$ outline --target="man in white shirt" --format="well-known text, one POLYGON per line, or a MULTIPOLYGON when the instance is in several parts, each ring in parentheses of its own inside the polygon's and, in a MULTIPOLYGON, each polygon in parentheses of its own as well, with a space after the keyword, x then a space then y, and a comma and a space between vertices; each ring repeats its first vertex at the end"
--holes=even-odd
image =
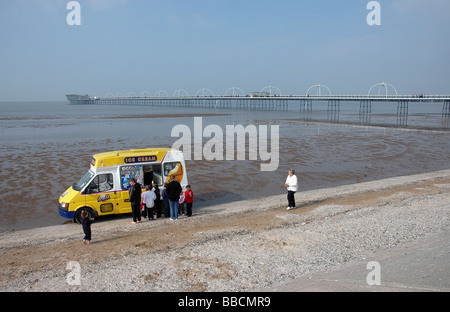
POLYGON ((295 208, 295 199, 294 195, 296 191, 297 193, 298 187, 298 179, 296 175, 295 174, 295 170, 291 169, 290 168, 284 187, 286 187, 288 192, 287 198, 288 200, 288 206, 287 210, 291 210, 291 209, 295 208))

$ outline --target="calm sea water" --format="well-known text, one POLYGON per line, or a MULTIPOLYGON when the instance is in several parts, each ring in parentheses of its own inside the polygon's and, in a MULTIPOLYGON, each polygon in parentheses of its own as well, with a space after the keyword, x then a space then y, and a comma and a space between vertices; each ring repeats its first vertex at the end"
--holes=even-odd
MULTIPOLYGON (((442 118, 442 104, 427 104, 427 108, 417 105, 410 105, 408 117, 399 119, 396 114, 396 105, 382 104, 374 105, 369 119, 358 116, 359 104, 342 103, 339 114, 327 112, 327 103, 315 105, 312 112, 300 112, 297 107, 291 105, 288 112, 271 112, 135 106, 69 105, 65 102, 43 102, 9 103, 0 103, 0 155, 1 159, 0 184, 0 231, 62 224, 68 221, 59 216, 56 208, 60 194, 81 177, 88 169, 91 155, 104 151, 163 146, 170 147, 179 137, 171 137, 171 131, 176 125, 185 124, 193 130, 194 116, 203 116, 203 126, 218 125, 225 133, 226 125, 257 125, 279 126, 280 138, 279 166, 276 171, 264 172, 260 170, 261 160, 218 161, 194 160, 187 161, 188 178, 195 194, 194 213, 212 204, 286 193, 282 187, 289 168, 296 168, 300 181, 300 191, 450 168, 450 132, 448 128, 448 119, 442 118), (360 125, 360 120, 370 124, 360 125)), ((301 202, 300 194, 297 199, 301 202)))

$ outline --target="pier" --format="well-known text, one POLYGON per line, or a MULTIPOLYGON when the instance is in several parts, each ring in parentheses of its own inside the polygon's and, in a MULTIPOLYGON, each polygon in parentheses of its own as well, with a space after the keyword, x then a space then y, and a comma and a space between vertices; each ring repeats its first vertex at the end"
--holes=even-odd
POLYGON ((259 92, 253 92, 246 96, 240 88, 233 87, 227 90, 224 95, 214 95, 210 89, 200 89, 194 97, 183 90, 176 90, 173 96, 169 96, 164 90, 158 91, 154 96, 145 91, 139 96, 131 92, 126 95, 120 93, 114 96, 108 96, 103 98, 72 94, 66 96, 70 104, 83 105, 129 105, 175 107, 206 108, 243 110, 274 111, 287 111, 293 108, 298 111, 307 112, 313 111, 317 103, 326 103, 329 120, 336 121, 339 115, 341 103, 348 102, 354 102, 359 103, 359 114, 361 123, 369 123, 372 112, 372 107, 378 103, 391 103, 396 106, 398 125, 406 125, 410 102, 423 104, 423 113, 427 113, 427 103, 442 103, 442 118, 448 120, 450 116, 450 95, 398 95, 397 90, 390 84, 383 82, 372 85, 367 95, 333 95, 327 86, 319 84, 311 86, 304 95, 283 95, 277 87, 269 86, 264 88, 259 92), (373 92, 378 89, 377 94, 373 92))
POLYGON ((373 104, 379 102, 389 102, 397 105, 397 115, 408 115, 408 103, 422 103, 439 102, 443 104, 442 113, 445 117, 450 115, 450 96, 445 95, 427 96, 373 96, 347 95, 337 96, 333 95, 325 96, 309 96, 280 96, 276 95, 272 96, 261 96, 257 97, 247 96, 193 96, 171 97, 130 97, 100 98, 73 94, 66 96, 70 104, 81 105, 130 105, 153 106, 176 107, 187 107, 210 108, 273 111, 288 111, 288 104, 296 106, 301 111, 312 111, 315 102, 328 102, 328 111, 335 112, 339 112, 341 102, 360 102, 359 114, 371 114, 373 104))

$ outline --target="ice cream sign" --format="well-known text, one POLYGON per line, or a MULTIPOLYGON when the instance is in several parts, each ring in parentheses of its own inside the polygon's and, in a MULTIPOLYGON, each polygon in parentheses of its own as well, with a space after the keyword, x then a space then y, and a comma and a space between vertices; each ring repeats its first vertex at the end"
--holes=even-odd
POLYGON ((152 155, 150 156, 146 156, 132 157, 128 157, 124 158, 124 163, 128 164, 132 163, 136 163, 151 162, 157 161, 157 157, 156 155, 152 155))

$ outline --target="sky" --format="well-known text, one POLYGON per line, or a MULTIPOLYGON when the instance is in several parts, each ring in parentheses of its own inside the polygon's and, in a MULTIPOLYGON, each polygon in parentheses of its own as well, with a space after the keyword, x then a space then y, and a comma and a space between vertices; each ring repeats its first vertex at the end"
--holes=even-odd
POLYGON ((374 84, 385 82, 394 85, 399 94, 450 94, 450 18, 450 0, 380 0, 380 25, 368 26, 367 17, 373 10, 366 8, 370 0, 317 0, 313 1, 287 0, 79 0, 81 25, 69 25, 66 17, 74 11, 67 8, 68 0, 0 0, 0 101, 65 101, 65 94, 87 94, 100 97, 122 94, 155 94, 162 89, 170 96, 178 90, 185 90, 190 96, 205 88, 211 90, 214 95, 223 95, 230 88, 240 88, 247 94, 261 90, 267 86, 276 86, 283 95, 303 95, 312 86, 319 84, 327 86, 334 95, 366 94, 374 84))

